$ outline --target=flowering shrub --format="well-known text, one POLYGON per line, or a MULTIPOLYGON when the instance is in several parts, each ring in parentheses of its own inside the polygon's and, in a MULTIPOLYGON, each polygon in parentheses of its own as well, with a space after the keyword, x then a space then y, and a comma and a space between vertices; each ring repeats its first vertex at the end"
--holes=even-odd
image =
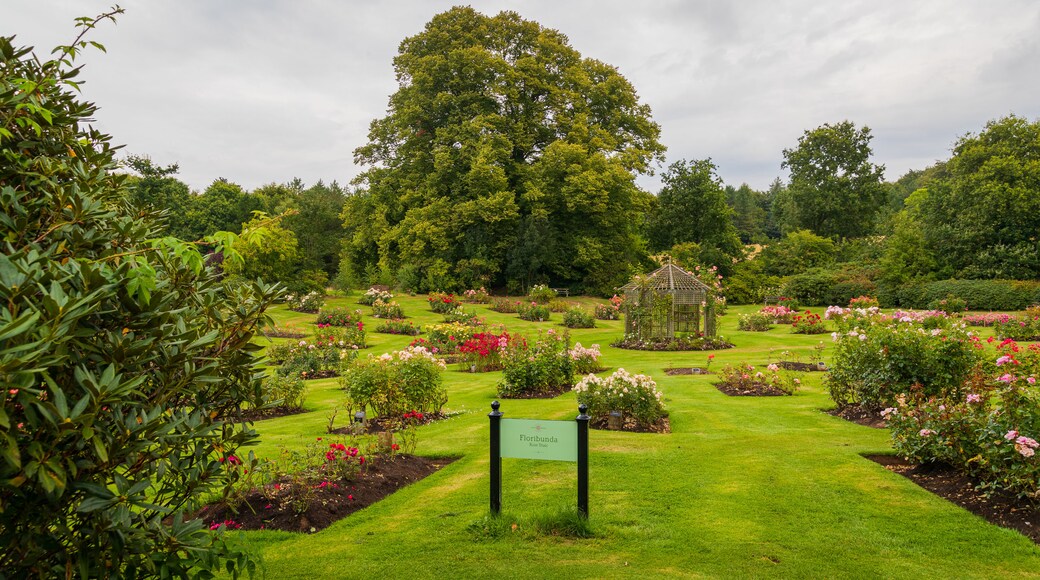
POLYGON ((792 320, 792 329, 794 333, 807 334, 818 334, 827 332, 825 324, 819 315, 807 310, 800 314, 794 316, 792 320))
POLYGON ((557 292, 543 284, 539 284, 531 287, 528 293, 528 298, 533 302, 540 304, 547 304, 557 297, 557 292))
POLYGON ((461 306, 461 303, 455 295, 450 293, 432 292, 426 297, 432 311, 436 313, 443 314, 456 310, 461 306))
POLYGON ((579 305, 569 301, 557 299, 553 299, 548 303, 549 311, 556 313, 562 313, 574 308, 580 307, 579 305))
POLYGON ((348 362, 356 356, 357 349, 365 347, 365 336, 362 323, 358 322, 357 326, 334 330, 326 325, 319 325, 314 341, 300 340, 292 340, 270 347, 268 352, 273 360, 280 362, 281 366, 277 371, 280 376, 292 376, 307 379, 331 375, 336 373, 343 362, 348 362))
POLYGON ((870 296, 863 295, 850 299, 849 306, 851 308, 869 308, 874 307, 876 308, 880 306, 879 301, 875 298, 870 296))
POLYGON ((949 313, 959 313, 964 312, 967 308, 967 302, 963 299, 952 294, 948 294, 945 298, 934 300, 928 304, 928 308, 932 310, 940 310, 949 313))
POLYGON ((621 306, 624 300, 615 294, 610 300, 610 304, 598 304, 595 306, 594 313, 595 318, 601 320, 620 320, 621 306))
POLYGON ((455 324, 462 324, 472 326, 482 326, 485 322, 483 318, 479 317, 474 311, 466 311, 461 306, 453 310, 443 314, 444 323, 455 324))
POLYGON ((457 354, 460 344, 473 337, 476 328, 463 324, 451 323, 426 326, 424 329, 428 335, 428 339, 417 339, 409 346, 425 346, 432 354, 443 355, 457 354))
POLYGON ((791 396, 800 386, 800 379, 794 378, 783 372, 777 364, 769 364, 766 368, 766 372, 756 371, 755 366, 742 362, 735 366, 726 364, 718 373, 722 383, 739 390, 748 391, 758 390, 762 387, 771 387, 791 396))
POLYGON ((491 298, 489 294, 483 286, 476 290, 471 289, 465 291, 463 295, 466 302, 470 303, 485 304, 489 302, 491 298))
POLYGON ((302 409, 305 397, 305 384, 302 378, 298 376, 289 376, 276 375, 266 377, 261 384, 263 407, 278 407, 291 410, 302 409))
POLYGON ((966 384, 967 395, 955 397, 928 397, 918 388, 898 398, 896 407, 884 409, 883 414, 891 427, 895 449, 903 456, 922 463, 943 462, 959 468, 982 481, 980 488, 990 491, 1004 491, 1034 502, 1040 499, 1040 457, 1036 454, 1040 445, 1036 440, 1040 435, 1040 393, 1035 387, 1036 377, 1008 373, 996 381, 978 377, 966 384))
POLYGON ((373 316, 377 318, 396 320, 404 318, 403 310, 399 303, 392 301, 385 302, 379 298, 372 304, 373 312, 373 316))
POLYGON ((648 427, 655 424, 667 414, 661 401, 662 395, 654 381, 647 375, 633 375, 621 368, 608 377, 602 379, 593 374, 586 375, 573 388, 579 403, 587 405, 589 415, 594 419, 605 420, 613 410, 622 414, 622 424, 628 418, 633 418, 640 427, 648 427))
POLYGON ((832 399, 841 407, 857 404, 874 411, 893 405, 898 394, 907 392, 912 385, 919 384, 926 396, 958 396, 965 380, 980 359, 978 341, 960 325, 953 325, 946 319, 945 328, 925 329, 922 323, 908 319, 867 320, 864 326, 832 333, 832 337, 837 344, 834 354, 832 368, 826 380, 832 399))
POLYGON ((761 312, 744 314, 738 316, 738 329, 742 331, 767 331, 772 328, 774 319, 770 316, 761 312))
POLYGON ((983 327, 988 327, 993 326, 999 322, 1006 324, 1015 317, 1008 314, 992 313, 970 314, 962 316, 962 321, 970 326, 983 327))
POLYGON ((371 408, 374 417, 395 417, 413 409, 423 412, 439 412, 447 400, 447 392, 442 385, 441 372, 445 367, 445 363, 437 358, 428 350, 420 346, 411 346, 403 350, 354 360, 341 371, 340 385, 346 390, 351 412, 371 408))
POLYGON ((996 335, 1003 339, 1028 340, 1040 340, 1040 313, 1036 313, 1032 316, 1029 316, 1027 311, 1027 315, 1020 317, 1009 317, 1000 319, 994 322, 993 326, 996 335))
POLYGON ((517 311, 520 318, 524 320, 539 322, 549 320, 550 316, 550 310, 548 306, 539 304, 534 301, 529 303, 519 303, 517 306, 517 311))
POLYGON ((459 353, 463 355, 462 362, 464 366, 470 366, 474 372, 485 372, 501 370, 503 366, 503 355, 508 349, 511 340, 523 340, 522 337, 513 338, 508 332, 503 332, 499 335, 491 333, 477 333, 460 345, 458 349, 459 353))
POLYGON ((761 314, 770 318, 774 324, 790 324, 797 313, 798 312, 786 306, 780 305, 774 306, 765 306, 758 312, 761 314))
POLYGON ((513 314, 518 312, 518 308, 521 302, 519 301, 503 298, 496 298, 491 301, 490 309, 494 311, 501 313, 513 314))
POLYGON ((725 296, 723 294, 722 275, 718 273, 718 267, 713 265, 707 268, 703 268, 699 265, 695 265, 691 273, 709 287, 709 300, 714 301, 714 309, 717 316, 721 316, 725 315, 727 307, 725 296))
POLYGON ((358 300, 358 304, 371 306, 378 300, 385 302, 390 302, 393 298, 393 294, 388 291, 372 287, 365 292, 358 300))
POLYGON ((589 312, 582 308, 578 307, 574 307, 566 311, 563 316, 563 325, 569 328, 595 328, 595 320, 589 312))
POLYGON ((312 291, 306 294, 291 294, 286 297, 286 303, 291 311, 307 313, 316 313, 324 305, 325 299, 324 295, 316 291, 312 291))
POLYGON ((566 334, 560 334, 550 329, 546 334, 542 335, 532 345, 525 340, 515 340, 510 343, 503 355, 503 379, 498 385, 498 392, 500 396, 508 398, 549 395, 563 389, 569 388, 573 383, 573 364, 568 352, 568 338, 566 334))
POLYGON ((581 375, 598 372, 602 369, 600 362, 601 355, 598 344, 594 344, 587 348, 583 347, 579 341, 568 351, 568 355, 572 361, 575 373, 581 375))
POLYGON ((379 333, 416 336, 421 333, 420 328, 411 322, 407 322, 402 320, 387 320, 376 327, 375 332, 379 333))
POLYGON ((362 320, 362 312, 359 310, 352 311, 345 308, 338 307, 334 308, 320 310, 317 315, 316 324, 320 325, 339 326, 350 326, 355 325, 362 320))

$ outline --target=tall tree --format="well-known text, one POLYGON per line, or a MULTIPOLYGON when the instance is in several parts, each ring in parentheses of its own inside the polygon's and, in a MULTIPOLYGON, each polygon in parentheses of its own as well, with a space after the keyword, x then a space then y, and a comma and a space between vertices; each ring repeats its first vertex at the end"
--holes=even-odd
POLYGON ((744 183, 738 188, 726 185, 725 190, 727 202, 732 210, 733 223, 739 233, 742 243, 763 243, 767 237, 768 217, 770 203, 766 195, 751 188, 748 184, 744 183))
POLYGON ((152 211, 157 210, 161 212, 161 219, 168 234, 186 240, 195 240, 207 232, 195 236, 188 216, 195 200, 194 196, 187 185, 174 177, 179 169, 177 163, 165 167, 155 164, 149 157, 132 155, 123 162, 138 175, 127 180, 132 202, 141 210, 152 211))
POLYGON ((663 186, 657 197, 657 202, 648 219, 648 235, 652 249, 667 250, 678 244, 693 242, 700 246, 700 259, 708 264, 718 266, 726 276, 732 268, 733 261, 743 255, 743 246, 733 222, 732 210, 727 204, 726 196, 714 164, 710 159, 689 161, 680 160, 670 165, 662 176, 663 186))
POLYGON ((791 172, 788 190, 797 228, 808 229, 821 236, 839 238, 861 237, 872 232, 878 209, 885 203, 885 190, 882 184, 884 166, 870 162, 872 153, 870 128, 858 128, 848 120, 833 125, 829 124, 805 132, 794 149, 784 149, 782 166, 791 172))
POLYGON ((355 150, 355 161, 370 167, 358 179, 361 190, 347 200, 343 215, 348 238, 344 253, 353 272, 407 272, 429 289, 488 284, 521 286, 544 280, 606 292, 625 279, 640 255, 639 218, 648 198, 634 183, 635 173, 648 172, 664 151, 648 106, 641 104, 633 87, 614 67, 582 56, 569 45, 565 36, 507 11, 490 18, 467 7, 457 7, 434 17, 422 32, 403 41, 394 62, 399 88, 390 98, 388 115, 371 123, 368 144, 355 150))
POLYGON ((1040 278, 1040 241, 1036 238, 1040 227, 1040 120, 1034 122, 1012 115, 988 123, 979 135, 968 134, 958 141, 943 171, 928 184, 926 194, 921 201, 920 217, 928 244, 934 250, 944 274, 973 278, 1040 278))

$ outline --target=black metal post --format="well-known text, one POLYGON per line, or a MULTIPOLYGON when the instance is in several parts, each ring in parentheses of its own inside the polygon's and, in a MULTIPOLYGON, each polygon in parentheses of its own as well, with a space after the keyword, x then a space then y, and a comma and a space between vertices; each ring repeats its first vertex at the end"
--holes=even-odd
POLYGON ((589 453, 588 446, 589 423, 590 419, 587 413, 587 405, 581 403, 578 408, 580 414, 576 417, 578 433, 577 467, 578 471, 577 481, 578 489, 578 500, 577 507, 579 515, 588 519, 589 508, 588 503, 588 481, 589 477, 588 462, 589 453))
POLYGON ((503 413, 499 411, 500 404, 496 399, 491 406, 493 412, 489 413, 490 427, 490 509, 493 514, 499 514, 501 510, 502 483, 501 460, 500 423, 503 413))

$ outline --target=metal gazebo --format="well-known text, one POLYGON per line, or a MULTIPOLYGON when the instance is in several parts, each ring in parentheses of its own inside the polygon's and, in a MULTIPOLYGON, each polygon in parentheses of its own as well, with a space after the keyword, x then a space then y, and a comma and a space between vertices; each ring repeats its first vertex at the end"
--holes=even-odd
POLYGON ((673 264, 669 263, 643 277, 637 277, 621 288, 625 295, 625 333, 645 340, 674 338, 677 333, 698 334, 702 332, 700 319, 704 319, 703 336, 716 336, 716 326, 713 296, 709 287, 692 274, 673 264))

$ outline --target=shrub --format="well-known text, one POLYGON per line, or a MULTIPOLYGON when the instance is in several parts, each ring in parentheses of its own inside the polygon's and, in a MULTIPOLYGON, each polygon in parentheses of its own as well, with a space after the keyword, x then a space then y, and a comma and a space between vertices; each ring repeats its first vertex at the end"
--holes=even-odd
POLYGON ((498 385, 498 392, 501 397, 512 398, 549 395, 573 385, 573 365, 568 353, 567 334, 560 335, 551 329, 532 345, 525 340, 512 340, 503 356, 503 379, 498 385))
POLYGON ((1020 317, 1014 316, 1003 316, 996 319, 993 324, 994 331, 997 336, 1003 339, 1025 340, 1029 341, 1040 340, 1040 315, 1029 316, 1028 314, 1020 317))
POLYGON ((574 345, 568 352, 568 356, 572 359, 575 374, 582 375, 598 372, 602 370, 600 359, 601 354, 598 344, 594 344, 587 348, 583 347, 580 342, 574 345))
POLYGON ((372 409, 372 417, 398 417, 411 410, 427 413, 439 412, 447 400, 447 392, 443 387, 440 373, 446 365, 426 349, 420 346, 410 346, 404 350, 356 359, 343 369, 340 384, 346 391, 351 412, 372 409))
POLYGON ((417 336, 421 333, 420 328, 411 322, 407 322, 402 320, 387 320, 379 325, 374 332, 389 334, 417 336))
MULTIPOLYGON (((234 479, 218 461, 259 440, 251 425, 238 419, 244 406, 261 404, 259 345, 254 342, 279 291, 258 283, 224 284, 193 244, 165 237, 157 211, 131 207, 125 176, 117 174, 112 139, 95 128, 96 106, 77 100, 78 46, 61 48, 57 60, 46 60, 0 36, 0 240, 0 355, 3 383, 0 423, 0 574, 9 578, 198 577, 255 570, 255 560, 199 523, 180 522, 208 496, 221 493, 234 479)), ((221 232, 202 241, 234 260, 233 233, 221 232)), ((80 22, 88 30, 104 16, 80 22)))
POLYGON ((556 313, 562 313, 574 308, 580 307, 578 305, 572 302, 564 300, 554 299, 549 302, 548 306, 550 311, 556 313))
POLYGON ((502 354, 507 351, 510 341, 515 339, 508 333, 503 331, 501 335, 490 333, 477 333, 462 343, 457 350, 464 356, 461 361, 464 366, 468 366, 475 372, 487 372, 500 370, 504 367, 502 354))
POLYGON ((356 310, 352 311, 346 308, 337 307, 329 309, 324 309, 318 312, 316 320, 316 324, 320 325, 337 326, 354 326, 361 322, 363 316, 361 310, 356 310))
POLYGON ((764 386, 774 388, 788 395, 793 395, 800 385, 800 380, 782 372, 778 364, 769 364, 766 368, 766 372, 756 371, 755 367, 745 362, 741 362, 737 366, 725 365, 719 372, 720 381, 731 387, 747 391, 752 391, 764 386))
POLYGON ((424 329, 428 335, 428 339, 417 339, 411 343, 411 346, 424 346, 434 354, 441 355, 457 354, 459 347, 463 342, 472 338, 475 332, 475 328, 464 324, 451 323, 426 326, 424 329))
POLYGON ((491 310, 501 313, 508 313, 510 314, 517 313, 521 302, 515 300, 504 298, 496 298, 491 300, 491 310))
POLYGON ((619 320, 621 313, 621 305, 624 300, 615 294, 610 300, 610 304, 598 304, 595 306, 594 313, 595 318, 601 320, 619 320))
POLYGON ((298 340, 287 341, 267 349, 270 357, 281 365, 277 372, 279 376, 298 377, 306 379, 319 378, 335 374, 343 362, 351 360, 356 356, 358 348, 364 348, 364 331, 355 327, 348 327, 337 331, 325 326, 319 326, 314 341, 298 340))
POLYGON ((873 297, 864 295, 859 296, 851 299, 848 304, 850 308, 863 308, 880 307, 878 299, 873 297))
POLYGON ((565 312, 563 316, 563 325, 569 328, 595 328, 595 320, 591 314, 583 308, 575 307, 565 312))
POLYGON ((983 313, 981 314, 970 314, 962 316, 962 321, 970 326, 983 327, 989 327, 993 326, 999 322, 1007 323, 1015 317, 1011 315, 1002 313, 983 313))
POLYGON ((492 299, 486 289, 483 286, 476 290, 471 289, 464 292, 464 300, 469 303, 486 304, 492 299))
POLYGON ((377 301, 390 302, 393 298, 393 294, 388 291, 373 287, 371 287, 359 298, 357 303, 363 305, 372 306, 377 301))
POLYGON ((934 301, 952 297, 963 299, 968 310, 1021 310, 1040 300, 1040 281, 988 280, 955 280, 951 279, 928 283, 918 287, 904 287, 900 297, 902 306, 923 307, 934 301))
POLYGON ((286 303, 290 310, 305 313, 317 313, 325 303, 325 295, 316 291, 313 291, 305 294, 291 294, 286 297, 286 303))
POLYGON ((647 375, 632 375, 623 369, 619 369, 610 376, 602 379, 591 373, 582 379, 573 387, 578 402, 588 406, 588 414, 595 420, 606 420, 612 411, 619 411, 622 416, 622 423, 629 418, 634 419, 638 426, 645 428, 654 425, 667 414, 661 401, 662 395, 654 381, 647 375))
POLYGON ((825 324, 819 315, 807 310, 800 314, 794 316, 792 320, 792 330, 794 333, 807 334, 818 334, 828 332, 825 324))
POLYGON ((875 411, 894 405, 897 395, 907 392, 912 385, 919 384, 926 396, 959 396, 962 385, 979 360, 978 341, 962 328, 946 322, 944 327, 926 330, 921 323, 909 320, 875 318, 862 321, 863 325, 831 334, 837 343, 833 358, 833 364, 826 380, 832 399, 841 407, 857 404, 868 410, 875 411))
POLYGON ((551 315, 548 306, 538 304, 534 302, 527 303, 522 302, 517 305, 517 310, 519 317, 524 320, 541 322, 549 320, 551 315))
POLYGON ((533 302, 544 305, 549 303, 558 296, 557 292, 543 284, 539 284, 531 287, 528 293, 528 298, 533 302))
POLYGON ((450 293, 432 292, 427 295, 428 304, 433 312, 440 314, 445 314, 454 311, 460 307, 461 303, 455 295, 450 293))
POLYGON ((773 317, 761 312, 756 313, 744 314, 738 317, 738 329, 742 331, 755 331, 757 332, 770 330, 773 326, 773 317))
POLYGON ((377 318, 397 320, 405 317, 401 305, 395 301, 385 302, 377 299, 372 305, 373 311, 373 316, 377 318))
POLYGON ((928 308, 932 310, 939 310, 948 313, 959 313, 964 312, 967 308, 967 303, 965 300, 951 294, 948 294, 947 296, 941 299, 931 301, 928 305, 928 308))
POLYGON ((479 317, 475 311, 466 311, 461 306, 453 310, 443 314, 443 319, 445 323, 454 324, 462 324, 470 326, 482 326, 485 322, 483 318, 479 317))
POLYGON ((289 376, 276 375, 266 377, 262 384, 262 399, 264 407, 278 407, 293 410, 302 409, 305 398, 306 387, 302 378, 298 376, 289 376))
POLYGON ((795 315, 797 314, 797 311, 787 306, 778 304, 774 306, 765 306, 760 310, 760 314, 764 315, 770 319, 775 324, 791 324, 795 315))

